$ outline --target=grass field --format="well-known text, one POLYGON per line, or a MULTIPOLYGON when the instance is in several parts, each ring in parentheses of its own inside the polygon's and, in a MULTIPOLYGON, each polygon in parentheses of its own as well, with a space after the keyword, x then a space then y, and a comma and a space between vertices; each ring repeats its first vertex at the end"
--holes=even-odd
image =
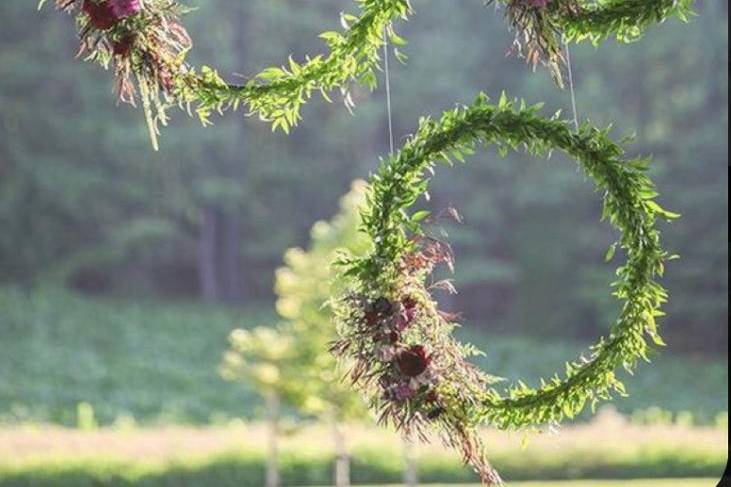
MULTIPOLYGON (((267 436, 263 425, 237 423, 226 426, 200 428, 176 427, 87 431, 35 425, 0 429, 0 487, 150 487, 192 485, 209 485, 217 487, 260 487, 263 483, 267 436)), ((523 448, 521 435, 492 431, 484 432, 488 456, 506 479, 521 480, 670 478, 675 477, 720 477, 728 458, 726 429, 673 426, 641 427, 627 423, 618 415, 604 412, 592 423, 563 429, 557 434, 536 434, 523 448)), ((326 484, 331 477, 334 452, 329 429, 323 425, 306 425, 290 430, 281 440, 281 463, 283 485, 289 486, 326 484)), ((393 433, 371 427, 351 426, 345 431, 352 455, 352 481, 359 485, 384 485, 399 482, 403 469, 403 445, 393 433)), ((421 480, 425 483, 456 482, 468 483, 476 480, 455 454, 434 443, 413 448, 421 480)), ((656 484, 695 487, 688 479, 678 484, 656 484)))
MULTIPOLYGON (((257 418, 259 403, 256 394, 244 386, 225 383, 216 372, 230 329, 272 323, 275 319, 271 313, 182 303, 163 304, 87 298, 57 290, 49 289, 28 294, 12 288, 0 288, 0 423, 45 422, 73 426, 77 425, 77 405, 81 402, 92 404, 97 422, 110 426, 115 420, 132 418, 140 424, 210 424, 237 417, 257 418)), ((628 398, 616 401, 616 408, 626 413, 659 405, 672 412, 689 411, 697 422, 712 423, 719 412, 727 410, 727 363, 722 357, 711 360, 680 356, 667 353, 654 358, 654 364, 641 366, 637 375, 627 379, 628 398)), ((495 337, 472 335, 467 337, 488 352, 479 364, 498 375, 513 379, 523 377, 529 381, 562 369, 564 361, 577 356, 582 350, 582 344, 557 341, 550 343, 538 342, 525 338, 495 337)))

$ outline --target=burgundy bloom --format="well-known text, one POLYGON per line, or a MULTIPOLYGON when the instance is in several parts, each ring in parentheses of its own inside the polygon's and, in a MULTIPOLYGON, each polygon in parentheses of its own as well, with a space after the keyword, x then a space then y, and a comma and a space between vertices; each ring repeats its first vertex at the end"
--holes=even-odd
POLYGON ((402 301, 402 305, 407 309, 412 309, 416 308, 417 304, 418 304, 416 300, 412 297, 408 296, 410 297, 405 297, 402 301))
POLYGON ((399 370, 408 377, 417 377, 425 371, 431 362, 431 357, 427 355, 425 348, 420 345, 416 345, 400 353, 396 359, 399 370))
POLYGON ((425 398, 426 402, 431 403, 435 403, 439 400, 439 396, 436 391, 432 390, 433 391, 429 391, 425 398))
POLYGON ((142 5, 141 0, 108 0, 114 16, 118 20, 138 14, 142 9, 142 5))
POLYGON ((376 326, 383 318, 392 314, 394 310, 394 306, 388 299, 381 297, 366 305, 364 315, 366 322, 369 326, 376 326))
POLYGON ((364 317, 366 322, 370 327, 374 326, 378 323, 379 319, 379 314, 376 312, 372 310, 367 310, 365 313, 364 317))
POLYGON ((104 0, 98 3, 91 0, 84 0, 82 6, 82 10, 89 18, 91 23, 96 29, 103 30, 107 30, 116 24, 117 20, 113 11, 112 6, 108 0, 104 0))
POLYGON ((392 331, 387 334, 388 341, 392 344, 396 344, 400 339, 400 333, 397 331, 392 331))
POLYGON ((132 49, 134 42, 134 36, 128 35, 119 40, 114 42, 112 46, 114 54, 123 57, 127 57, 130 53, 132 49))

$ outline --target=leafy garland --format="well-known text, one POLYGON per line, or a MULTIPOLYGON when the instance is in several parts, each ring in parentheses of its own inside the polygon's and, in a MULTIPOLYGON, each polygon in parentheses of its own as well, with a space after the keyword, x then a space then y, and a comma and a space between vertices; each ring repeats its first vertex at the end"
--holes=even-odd
MULTIPOLYGON (((285 66, 267 68, 240 86, 228 83, 211 67, 196 69, 184 62, 192 43, 178 17, 188 10, 175 0, 53 0, 59 9, 76 15, 81 43, 80 55, 107 68, 113 65, 121 101, 134 104, 137 97, 142 101, 154 146, 161 126, 168 122, 164 111, 169 105, 194 106, 203 124, 208 124, 212 113, 245 106, 248 111, 286 132, 300 121, 300 107, 318 91, 327 100, 332 90, 340 89, 347 107, 353 106, 348 87, 353 81, 374 89, 380 67, 380 50, 386 38, 397 47, 406 42, 394 32, 392 21, 407 19, 412 12, 409 0, 357 0, 361 15, 342 14, 343 32, 329 31, 319 35, 329 46, 328 54, 309 57, 300 63, 290 58, 285 66)), ((673 16, 685 19, 691 10, 692 0, 491 0, 505 8, 506 16, 516 32, 516 48, 533 65, 543 63, 549 67, 558 84, 562 84, 561 66, 564 60, 561 50, 561 37, 576 42, 587 40, 595 42, 613 35, 623 42, 635 40, 652 24, 673 16)), ((41 6, 49 0, 40 0, 41 6)))
MULTIPOLYGON (((192 43, 187 33, 177 18, 188 10, 175 0, 54 0, 58 9, 76 15, 81 43, 80 54, 106 68, 113 64, 121 101, 135 104, 136 94, 142 100, 153 144, 156 148, 160 125, 166 125, 165 109, 170 105, 185 107, 196 105, 196 112, 202 122, 207 125, 212 113, 246 106, 248 111, 286 132, 300 121, 300 107, 318 91, 327 100, 331 91, 340 89, 347 108, 354 106, 348 86, 352 80, 372 88, 376 86, 381 47, 386 37, 395 45, 402 45, 406 42, 396 34, 390 23, 397 19, 406 19, 411 10, 408 0, 357 0, 361 10, 360 18, 346 13, 341 15, 344 33, 332 31, 319 34, 329 47, 329 54, 309 57, 302 64, 290 58, 286 66, 267 68, 242 85, 228 84, 213 68, 205 67, 198 70, 184 62, 192 43), (135 91, 131 77, 135 78, 139 89, 135 91)), ((41 6, 48 0, 39 0, 41 6)))
POLYGON ((648 336, 654 344, 663 345, 655 322, 668 295, 655 279, 663 274, 665 261, 671 257, 660 246, 660 234, 655 225, 658 218, 670 220, 679 217, 654 202, 657 194, 647 174, 648 159, 623 159, 624 149, 608 137, 608 132, 585 124, 576 132, 560 119, 540 116, 540 106, 517 105, 503 96, 495 106, 482 93, 472 105, 446 112, 439 121, 423 119, 417 132, 397 154, 383 161, 371 180, 366 207, 362 212, 363 230, 372 241, 372 253, 360 258, 344 256, 337 262, 353 282, 347 293, 334 301, 340 338, 332 350, 352 362, 352 383, 367 394, 381 421, 424 438, 429 425, 437 426, 447 444, 458 448, 487 484, 500 484, 500 478, 484 457, 476 426, 486 423, 503 429, 559 422, 616 393, 624 395, 624 388, 614 371, 621 366, 632 372, 640 359, 648 360, 648 336), (472 154, 478 144, 496 146, 501 154, 521 148, 536 156, 546 156, 557 149, 576 159, 604 196, 603 217, 621 232, 621 239, 609 249, 608 260, 621 248, 628 259, 618 270, 613 294, 623 303, 622 311, 609 336, 592 347, 588 356, 567 364, 563 379, 557 373, 534 390, 521 382, 500 393, 493 385, 497 379, 477 370, 466 359, 480 352, 470 346, 458 343, 452 335, 456 317, 440 311, 432 293, 435 289, 451 289, 450 283, 432 281, 432 271, 440 262, 451 266, 452 256, 448 243, 430 234, 427 223, 435 221, 426 210, 411 212, 410 208, 425 194, 437 163, 464 162, 465 155, 472 154))

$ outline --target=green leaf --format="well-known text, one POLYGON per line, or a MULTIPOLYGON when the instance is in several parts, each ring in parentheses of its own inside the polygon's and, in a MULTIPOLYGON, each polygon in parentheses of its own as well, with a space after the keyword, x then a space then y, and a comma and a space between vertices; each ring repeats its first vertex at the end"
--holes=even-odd
POLYGON ((431 212, 426 210, 422 210, 415 213, 411 216, 411 222, 416 223, 420 222, 425 219, 431 215, 431 212))

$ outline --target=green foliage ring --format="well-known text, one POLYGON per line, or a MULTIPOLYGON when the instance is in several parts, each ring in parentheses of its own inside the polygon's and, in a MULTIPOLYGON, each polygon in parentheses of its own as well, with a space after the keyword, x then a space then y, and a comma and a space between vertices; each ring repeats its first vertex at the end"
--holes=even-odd
POLYGON ((338 263, 352 280, 349 292, 335 303, 340 337, 333 350, 352 362, 352 382, 366 392, 381 419, 406 430, 419 432, 430 424, 437 424, 448 444, 460 447, 467 462, 472 463, 488 483, 498 482, 483 457, 473 428, 486 423, 503 429, 555 423, 579 413, 585 406, 625 391, 614 371, 619 367, 632 371, 640 359, 648 359, 649 340, 661 346, 656 320, 668 295, 656 280, 670 256, 661 248, 657 218, 671 220, 679 216, 665 210, 654 201, 658 194, 647 174, 648 159, 624 159, 624 149, 608 137, 608 132, 585 124, 576 132, 558 118, 545 118, 539 114, 540 106, 526 106, 503 97, 495 106, 483 94, 471 105, 446 112, 439 121, 423 119, 418 130, 397 154, 384 161, 370 182, 367 205, 362 212, 363 230, 372 241, 372 251, 364 257, 343 257, 338 263), (593 179, 604 200, 603 218, 621 232, 621 238, 609 249, 608 260, 620 249, 626 256, 626 262, 618 268, 613 294, 623 303, 621 313, 610 334, 592 347, 588 356, 567 364, 563 378, 556 374, 534 389, 520 382, 500 393, 493 378, 475 370, 465 359, 476 351, 452 338, 453 319, 438 310, 428 277, 435 264, 452 261, 446 244, 431 237, 424 223, 429 220, 429 212, 410 210, 426 191, 436 163, 462 162, 479 144, 496 146, 501 153, 522 148, 533 155, 545 156, 557 149, 577 160, 584 173, 593 179))

